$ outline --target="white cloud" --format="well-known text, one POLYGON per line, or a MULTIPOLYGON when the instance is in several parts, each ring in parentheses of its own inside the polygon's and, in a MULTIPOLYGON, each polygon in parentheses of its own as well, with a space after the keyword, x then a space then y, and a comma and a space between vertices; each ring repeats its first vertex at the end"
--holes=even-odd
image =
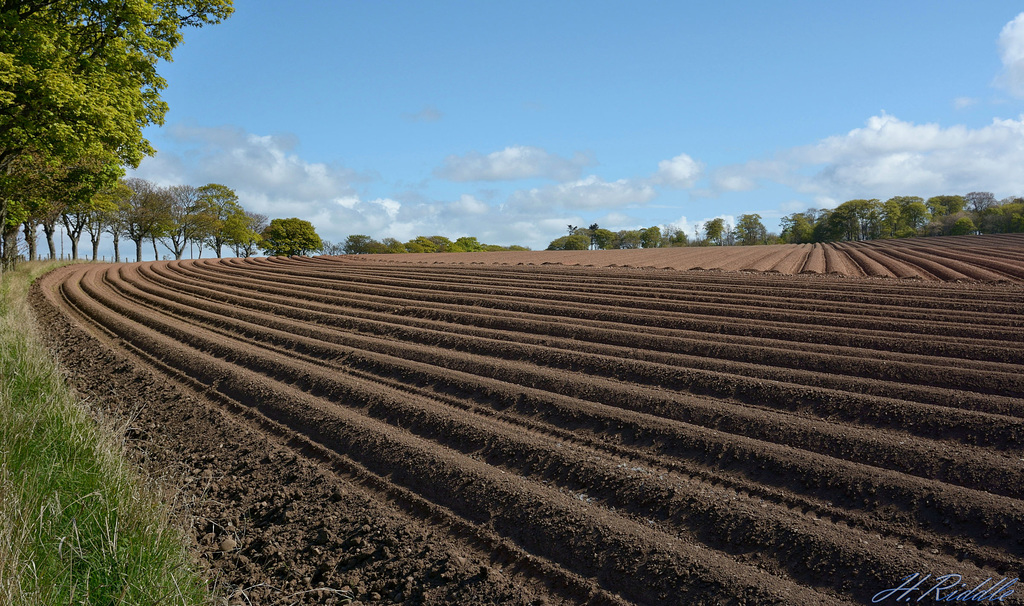
POLYGON ((658 163, 658 170, 652 180, 656 184, 660 184, 682 189, 692 187, 697 180, 702 176, 704 168, 703 163, 697 161, 685 153, 668 160, 664 160, 658 163))
POLYGON ((969 97, 958 97, 953 100, 953 104, 954 108, 958 110, 965 109, 974 105, 978 104, 978 99, 969 97))
POLYGON ((464 194, 456 201, 448 204, 448 210, 454 213, 465 215, 483 215, 489 212, 490 208, 487 204, 478 200, 473 195, 464 194))
POLYGON ((809 184, 820 191, 859 195, 895 195, 912 192, 918 195, 965 192, 977 189, 1008 192, 1024 190, 1024 175, 1019 167, 1024 165, 1024 120, 996 119, 988 126, 972 129, 959 125, 944 128, 936 124, 915 124, 884 114, 868 119, 865 127, 853 130, 845 135, 830 137, 814 145, 792 151, 791 157, 804 166, 825 165, 820 171, 809 179, 809 184))
POLYGON ((1005 25, 1000 34, 998 40, 999 53, 1004 68, 997 78, 996 83, 1007 90, 1015 97, 1024 99, 1024 13, 1022 13, 1005 25))
POLYGON ((753 189, 761 181, 773 182, 832 200, 854 197, 886 197, 903 194, 924 196, 980 190, 1009 195, 1024 190, 1024 173, 1018 168, 1024 165, 1024 119, 995 119, 987 126, 972 129, 961 125, 945 127, 932 123, 918 125, 884 113, 868 119, 863 127, 854 129, 843 135, 831 136, 813 144, 784 151, 771 160, 756 160, 741 164, 722 167, 712 172, 712 182, 717 192, 753 189))
POLYGON ((451 155, 446 158, 443 165, 434 171, 435 176, 453 181, 463 182, 470 181, 496 181, 541 178, 563 181, 577 178, 584 167, 591 165, 593 161, 588 155, 578 152, 571 158, 563 158, 537 147, 527 146, 511 146, 499 151, 484 155, 474 152, 461 156, 451 155))
POLYGON ((596 176, 592 175, 583 179, 548 187, 517 191, 511 195, 506 206, 517 211, 536 211, 554 208, 560 208, 578 210, 598 210, 645 203, 656 197, 656 192, 649 184, 639 181, 622 179, 612 182, 605 181, 596 176))

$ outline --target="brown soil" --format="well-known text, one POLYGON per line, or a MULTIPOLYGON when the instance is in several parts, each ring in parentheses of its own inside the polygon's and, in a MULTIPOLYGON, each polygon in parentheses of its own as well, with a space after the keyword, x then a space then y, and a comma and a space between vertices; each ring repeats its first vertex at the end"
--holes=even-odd
POLYGON ((803 244, 742 247, 696 247, 595 251, 533 251, 474 253, 427 253, 366 256, 378 260, 395 263, 530 265, 577 265, 589 267, 646 267, 681 270, 706 270, 779 273, 787 275, 808 274, 828 274, 851 277, 899 278, 929 281, 1024 282, 1024 234, 1002 234, 998 235, 934 237, 849 243, 803 244))
MULTIPOLYGON (((716 263, 705 249, 700 263, 735 273, 515 264, 516 253, 502 261, 448 265, 441 254, 384 262, 363 257, 221 260, 65 267, 39 279, 31 296, 41 327, 80 391, 106 412, 132 419, 128 435, 142 464, 179 485, 193 517, 195 545, 224 596, 235 603, 582 604, 814 604, 866 602, 910 573, 961 574, 966 581, 1018 576, 1024 562, 1024 290, 1017 284, 980 284, 993 271, 1006 283, 1024 262, 987 251, 977 256, 1006 266, 976 269, 969 249, 869 248, 861 246, 776 248, 760 259, 748 248, 716 263), (817 274, 898 275, 911 267, 931 268, 912 282, 789 274, 812 267, 817 274)), ((603 254, 585 250, 557 263, 603 254)))

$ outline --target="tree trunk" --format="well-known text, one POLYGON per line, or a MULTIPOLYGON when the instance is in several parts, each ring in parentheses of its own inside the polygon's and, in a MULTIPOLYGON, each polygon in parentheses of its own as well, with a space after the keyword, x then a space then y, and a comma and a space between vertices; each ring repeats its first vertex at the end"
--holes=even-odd
POLYGON ((0 263, 7 270, 13 269, 17 258, 18 231, 19 225, 8 225, 3 227, 3 233, 2 235, 4 243, 3 248, 3 257, 0 263))
POLYGON ((119 234, 115 232, 112 234, 114 251, 114 263, 120 263, 119 248, 119 234))
POLYGON ((157 247, 157 241, 155 237, 151 239, 154 252, 154 260, 159 260, 160 256, 157 247))
POLYGON ((98 258, 98 252, 100 241, 99 233, 96 237, 89 236, 91 240, 92 246, 92 261, 96 262, 98 258))
POLYGON ((77 236, 70 236, 71 244, 71 252, 73 260, 78 260, 78 250, 80 234, 76 237, 77 236))
POLYGON ((137 254, 136 262, 141 262, 142 256, 142 250, 143 246, 142 244, 143 240, 141 237, 135 240, 136 248, 136 256, 137 254))
POLYGON ((28 249, 28 261, 37 261, 37 249, 36 245, 37 231, 37 225, 30 221, 23 222, 24 231, 24 235, 28 249))
POLYGON ((56 259, 56 247, 54 237, 56 229, 54 221, 44 221, 42 225, 46 237, 50 259, 52 260, 56 259))

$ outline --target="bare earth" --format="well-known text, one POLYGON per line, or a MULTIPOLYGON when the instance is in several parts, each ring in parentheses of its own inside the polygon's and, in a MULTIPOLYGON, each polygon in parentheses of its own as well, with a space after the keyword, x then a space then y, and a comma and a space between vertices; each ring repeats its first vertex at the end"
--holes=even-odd
MULTIPOLYGON (((1024 309, 1024 249, 996 238, 982 253, 968 247, 856 246, 830 247, 798 264, 780 249, 758 251, 771 258, 777 274, 662 270, 584 265, 674 266, 665 261, 588 262, 601 252, 566 253, 552 266, 546 253, 460 254, 461 265, 430 256, 210 260, 65 267, 38 280, 32 296, 40 327, 79 390, 105 413, 128 419, 131 449, 151 471, 181 485, 181 499, 191 506, 195 544, 224 596, 236 604, 807 604, 864 603, 908 574, 960 574, 971 588, 988 578, 1017 577, 1024 568, 1024 309), (913 267, 928 274, 911 281, 796 274, 819 262, 847 276, 871 265, 867 258, 897 274, 913 267)), ((734 269, 763 268, 748 248, 734 269)))
POLYGON ((367 255, 367 258, 395 263, 533 265, 576 265, 588 267, 646 267, 664 269, 758 272, 788 275, 803 274, 823 274, 853 277, 892 278, 938 281, 1024 282, 1024 234, 918 238, 847 243, 805 244, 788 244, 764 246, 702 247, 620 250, 574 251, 523 251, 483 253, 431 253, 367 255))

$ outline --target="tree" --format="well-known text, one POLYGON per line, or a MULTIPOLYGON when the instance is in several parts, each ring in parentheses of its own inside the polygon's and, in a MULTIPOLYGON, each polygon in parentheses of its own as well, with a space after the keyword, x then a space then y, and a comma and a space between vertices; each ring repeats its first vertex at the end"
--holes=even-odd
POLYGON ((244 209, 239 205, 237 196, 233 189, 221 184, 210 183, 197 189, 205 211, 209 217, 209 232, 206 239, 215 251, 217 259, 222 256, 222 246, 228 241, 228 223, 234 218, 235 223, 243 221, 244 209))
POLYGON ((248 257, 253 255, 259 247, 262 238, 261 234, 268 225, 268 217, 262 214, 246 211, 236 213, 230 216, 225 223, 224 230, 225 244, 231 247, 236 257, 248 257))
POLYGON ((177 185, 167 189, 169 215, 168 227, 164 232, 162 240, 168 248, 174 255, 175 259, 181 259, 184 251, 190 241, 200 240, 208 236, 212 228, 213 218, 207 211, 203 200, 197 188, 187 185, 177 185))
POLYGON ((136 245, 136 261, 142 261, 142 244, 144 240, 161 237, 169 227, 171 220, 170 199, 166 191, 145 180, 137 178, 129 178, 123 182, 132 191, 120 208, 122 219, 122 233, 136 245))
MULTIPOLYGON (((171 61, 173 51, 182 40, 181 29, 220 22, 232 12, 231 0, 142 0, 106 2, 91 0, 41 0, 0 2, 0 122, 0 176, 9 174, 20 157, 33 152, 59 163, 72 164, 83 157, 100 157, 115 165, 137 166, 141 158, 154 152, 142 133, 144 126, 161 123, 168 108, 159 96, 166 83, 155 70, 160 60, 171 61)), ((22 196, 0 196, 0 225, 10 226, 12 215, 22 214, 22 196)))
POLYGON ((686 233, 678 227, 672 226, 667 226, 662 235, 662 246, 673 247, 680 247, 688 245, 688 237, 686 233))
POLYGON ((966 204, 964 197, 957 195, 942 195, 940 196, 934 196, 925 201, 925 205, 933 217, 937 218, 958 213, 964 209, 966 204))
POLYGON ((476 237, 471 237, 465 236, 459 238, 447 248, 449 252, 478 252, 483 251, 483 245, 479 243, 476 237))
POLYGON ((274 219, 261 234, 262 240, 259 246, 269 255, 277 256, 306 255, 321 249, 322 243, 313 226, 310 222, 296 218, 274 219))
POLYGON ((587 250, 590 245, 590 241, 589 237, 578 233, 567 236, 562 236, 552 241, 546 250, 587 250))
POLYGON ((90 153, 115 153, 120 163, 136 166, 143 156, 152 154, 152 149, 140 132, 144 126, 162 123, 167 107, 159 96, 166 83, 155 71, 159 60, 172 61, 172 52, 182 40, 181 29, 220 22, 232 13, 231 0, 138 0, 131 2, 98 2, 91 0, 13 1, 0 4, 0 20, 4 25, 0 32, 0 83, 0 172, 29 148, 69 162, 90 153))
POLYGON ((642 247, 643 240, 641 230, 620 230, 617 234, 618 247, 621 249, 637 249, 642 247))
POLYGON ((955 221, 949 231, 950 235, 967 235, 975 232, 976 228, 972 220, 968 216, 963 216, 955 221))
POLYGON ((814 226, 816 213, 813 208, 803 213, 795 213, 782 217, 780 222, 782 226, 782 231, 781 238, 784 242, 797 244, 802 243, 809 243, 814 241, 814 226))
POLYGON ((963 197, 965 202, 965 207, 969 210, 977 214, 982 213, 989 208, 996 205, 996 200, 993 194, 989 192, 970 192, 963 197))
POLYGON ((653 226, 648 228, 641 230, 641 244, 643 248, 656 248, 661 246, 662 234, 659 226, 653 226))
POLYGON ((741 245, 753 245, 766 243, 767 237, 767 229, 762 223, 760 214, 744 214, 739 217, 735 230, 736 237, 741 245))
POLYGON ((719 245, 723 245, 723 238, 725 230, 725 222, 723 218, 717 218, 707 221, 704 225, 704 231, 706 239, 719 245))
POLYGON ((350 235, 348 237, 343 245, 344 254, 368 254, 370 251, 370 244, 374 240, 366 235, 350 235))
POLYGON ((599 228, 591 232, 591 241, 597 249, 608 250, 616 247, 616 234, 610 230, 602 228, 599 228))
POLYGON ((418 236, 418 237, 405 243, 405 247, 408 252, 429 253, 437 252, 439 246, 435 242, 424 236, 418 236))

